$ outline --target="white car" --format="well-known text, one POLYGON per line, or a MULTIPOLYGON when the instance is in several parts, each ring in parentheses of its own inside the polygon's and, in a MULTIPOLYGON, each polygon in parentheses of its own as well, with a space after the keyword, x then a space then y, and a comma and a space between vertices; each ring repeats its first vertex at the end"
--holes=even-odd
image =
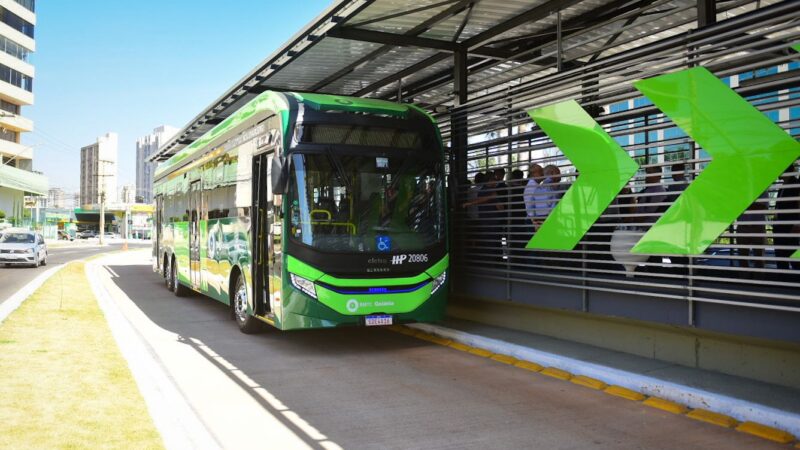
POLYGON ((47 264, 47 248, 44 239, 40 234, 26 230, 18 230, 8 229, 0 232, 0 264, 11 265, 27 265, 35 267, 47 264))

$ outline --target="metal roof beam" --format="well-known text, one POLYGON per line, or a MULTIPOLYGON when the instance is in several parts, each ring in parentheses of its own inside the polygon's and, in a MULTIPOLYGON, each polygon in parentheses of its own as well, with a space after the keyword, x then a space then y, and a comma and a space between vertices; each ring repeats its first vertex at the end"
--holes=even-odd
MULTIPOLYGON (((610 20, 617 16, 648 6, 657 0, 616 0, 616 1, 586 12, 567 20, 562 23, 562 28, 574 31, 565 33, 565 37, 570 36, 581 29, 610 20)), ((499 47, 509 52, 517 52, 523 49, 530 49, 555 41, 548 35, 555 35, 557 27, 552 27, 524 40, 515 40, 506 45, 499 47)), ((433 89, 448 82, 451 70, 447 69, 415 82, 407 87, 404 97, 414 96, 425 90, 433 89), (438 84, 434 84, 436 80, 440 80, 438 84)), ((470 73, 477 73, 495 66, 498 62, 487 60, 482 61, 478 58, 473 58, 469 61, 470 73)), ((369 92, 376 90, 386 84, 381 81, 371 84, 372 90, 363 89, 356 95, 364 95, 369 92)), ((540 52, 529 56, 540 59, 540 52)), ((542 59, 540 63, 545 64, 550 62, 542 59)))
MULTIPOLYGON (((312 86, 308 91, 318 91, 337 80, 347 75, 365 64, 370 62, 391 50, 392 46, 384 45, 376 50, 346 66, 312 86)), ((453 16, 459 13, 468 7, 473 2, 469 0, 463 0, 438 13, 406 32, 405 35, 416 36, 423 33, 436 24, 453 16)))
POLYGON ((327 34, 330 37, 376 43, 392 46, 409 46, 454 52, 458 50, 458 45, 451 42, 408 35, 390 33, 347 27, 341 27, 330 30, 327 34))
POLYGON ((542 19, 560 10, 568 8, 582 1, 583 0, 550 0, 508 20, 481 33, 466 40, 462 44, 470 51, 479 47, 487 43, 495 37, 520 26, 530 22, 542 19))
POLYGON ((384 21, 399 17, 405 16, 432 9, 459 1, 460 0, 446 0, 437 3, 431 4, 416 8, 401 11, 355 23, 348 24, 353 27, 361 26, 384 21))
POLYGON ((448 59, 450 55, 446 53, 437 53, 437 54, 425 59, 390 76, 382 79, 352 94, 354 96, 362 96, 375 91, 387 85, 402 79, 432 65, 448 59))
MULTIPOLYGON (((408 46, 438 50, 446 51, 452 53, 460 51, 462 47, 458 43, 415 36, 397 34, 349 27, 342 27, 331 30, 326 34, 330 37, 376 43, 391 46, 408 46)), ((499 49, 485 47, 481 47, 468 52, 471 54, 491 58, 502 59, 506 59, 512 56, 512 54, 499 49)))

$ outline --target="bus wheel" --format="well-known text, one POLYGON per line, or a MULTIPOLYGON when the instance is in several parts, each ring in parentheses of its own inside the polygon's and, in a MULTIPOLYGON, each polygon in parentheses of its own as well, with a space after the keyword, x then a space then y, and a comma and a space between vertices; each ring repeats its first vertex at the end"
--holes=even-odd
POLYGON ((241 332, 248 334, 253 334, 262 330, 261 323, 254 317, 248 315, 247 310, 248 304, 247 293, 247 289, 244 278, 242 274, 238 273, 233 294, 232 308, 233 308, 234 317, 241 332))
POLYGON ((171 265, 171 274, 173 288, 172 291, 176 297, 185 297, 188 293, 188 288, 180 283, 178 279, 177 264, 174 258, 171 265))
POLYGON ((163 270, 164 274, 165 285, 169 292, 173 290, 172 271, 169 261, 171 261, 165 257, 164 262, 163 270))

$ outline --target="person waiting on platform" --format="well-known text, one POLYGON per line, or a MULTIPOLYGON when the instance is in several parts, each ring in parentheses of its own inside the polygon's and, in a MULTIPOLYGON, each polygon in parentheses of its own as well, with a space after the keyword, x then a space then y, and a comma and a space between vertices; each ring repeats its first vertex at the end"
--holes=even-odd
POLYGON ((664 204, 667 200, 666 190, 662 183, 662 168, 659 166, 650 166, 645 168, 646 176, 645 180, 646 186, 639 194, 637 204, 639 205, 637 213, 644 215, 640 220, 648 224, 656 223, 661 213, 667 210, 667 205, 664 204))
POLYGON ((540 183, 536 183, 533 178, 527 185, 524 194, 524 201, 528 218, 533 224, 535 230, 538 230, 557 203, 559 198, 558 186, 560 182, 560 171, 558 167, 554 165, 548 165, 543 170, 544 179, 540 183))

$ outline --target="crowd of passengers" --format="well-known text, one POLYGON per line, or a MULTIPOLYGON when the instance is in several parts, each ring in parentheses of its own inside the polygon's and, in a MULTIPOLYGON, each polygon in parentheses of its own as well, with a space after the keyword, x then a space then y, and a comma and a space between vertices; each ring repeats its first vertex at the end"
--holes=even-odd
MULTIPOLYGON (((519 254, 531 237, 542 225, 571 184, 563 178, 559 166, 530 164, 527 177, 521 169, 513 170, 507 178, 505 168, 476 173, 467 193, 467 201, 461 205, 468 214, 468 243, 492 254, 519 254)), ((733 232, 730 265, 765 269, 765 251, 769 229, 776 259, 774 269, 800 269, 800 260, 790 261, 790 257, 800 246, 800 179, 796 174, 792 163, 780 178, 781 185, 774 203, 774 209, 770 209, 768 197, 769 188, 738 218, 735 226, 731 225, 729 232, 733 232)), ((649 166, 645 168, 645 185, 636 194, 627 184, 583 239, 584 251, 597 251, 589 259, 612 259, 608 253, 612 231, 622 228, 645 231, 659 218, 690 184, 684 162, 671 165, 671 180, 664 180, 661 166, 649 166)), ((671 265, 688 265, 688 257, 670 257, 671 265)), ((662 263, 661 256, 653 256, 648 262, 662 263)), ((748 274, 757 278, 758 274, 748 274)))

